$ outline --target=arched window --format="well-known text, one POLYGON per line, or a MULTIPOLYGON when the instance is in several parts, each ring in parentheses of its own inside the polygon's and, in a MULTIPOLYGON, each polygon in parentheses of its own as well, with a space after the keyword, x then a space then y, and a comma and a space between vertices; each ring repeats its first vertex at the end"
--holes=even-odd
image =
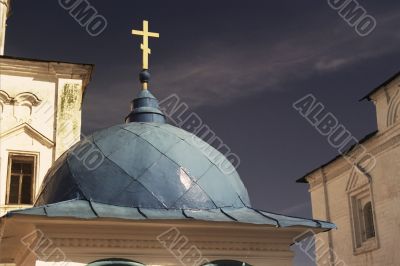
POLYGON ((370 201, 366 203, 363 208, 363 216, 365 232, 365 240, 375 237, 375 232, 373 214, 372 205, 370 201))
POLYGON ((88 266, 144 266, 143 264, 128 260, 112 258, 110 259, 99 260, 88 264, 88 266))
POLYGON ((218 260, 220 261, 215 261, 205 265, 203 266, 251 266, 251 265, 246 263, 237 261, 229 260, 218 260))
POLYGON ((351 175, 346 188, 348 194, 349 200, 350 221, 352 224, 353 250, 353 254, 357 255, 380 248, 379 247, 378 239, 379 237, 379 228, 375 227, 375 220, 372 185, 373 179, 365 173, 359 173, 362 172, 359 168, 355 167, 351 175))

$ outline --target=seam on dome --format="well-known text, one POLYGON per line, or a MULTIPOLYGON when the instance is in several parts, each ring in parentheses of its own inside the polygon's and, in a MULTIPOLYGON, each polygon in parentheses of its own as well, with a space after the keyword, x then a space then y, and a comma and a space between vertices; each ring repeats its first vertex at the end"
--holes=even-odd
MULTIPOLYGON (((184 142, 190 146, 194 148, 197 148, 192 145, 191 145, 183 139, 177 136, 176 137, 182 140, 179 140, 181 141, 175 143, 165 151, 165 153, 161 151, 155 146, 151 143, 145 139, 144 139, 139 135, 128 130, 124 128, 121 129, 125 130, 141 139, 149 144, 167 158, 183 169, 188 176, 190 177, 193 182, 197 184, 197 181, 201 179, 210 169, 213 165, 219 168, 211 161, 201 152, 198 152, 207 160, 211 162, 211 164, 199 178, 195 181, 193 176, 186 171, 180 164, 171 158, 167 156, 167 153, 171 150, 177 145, 182 142, 184 142)), ((173 135, 172 133, 166 130, 161 127, 158 127, 167 133, 171 135, 173 135)), ((148 170, 153 164, 143 172, 138 178, 144 174, 144 172, 148 170)), ((219 169, 222 174, 223 174, 221 170, 219 169)))
MULTIPOLYGON (((212 201, 217 207, 218 208, 222 206, 218 206, 213 199, 208 193, 204 191, 203 187, 199 184, 197 182, 201 180, 210 170, 213 166, 211 165, 203 175, 195 182, 206 194, 212 201)), ((228 182, 229 185, 232 190, 233 191, 234 191, 236 195, 240 200, 243 204, 243 202, 240 197, 240 195, 232 185, 228 182)), ((226 176, 221 172, 224 177, 226 176)), ((245 204, 242 205, 246 206, 245 204)))
POLYGON ((42 208, 46 216, 48 216, 48 211, 47 213, 46 207, 47 205, 43 206, 42 207, 42 208))
MULTIPOLYGON (((69 170, 70 173, 76 185, 78 190, 80 193, 85 199, 85 200, 89 200, 89 199, 82 189, 80 182, 78 181, 73 172, 71 166, 70 168, 69 157, 72 154, 69 154, 65 161, 69 170)), ((102 154, 104 155, 103 152, 102 154)))
MULTIPOLYGON (((39 192, 33 205, 35 205, 39 199, 44 193, 46 190, 47 192, 48 185, 53 181, 52 178, 49 180, 47 180, 48 174, 49 171, 53 169, 53 166, 55 166, 54 162, 53 164, 49 170, 44 177, 43 181, 39 189, 39 192)), ((69 150, 66 151, 66 152, 59 157, 60 158, 63 156, 65 156, 65 159, 62 161, 66 161, 69 155, 69 150)), ((62 167, 62 165, 57 168, 58 171, 62 167)), ((68 169, 69 171, 69 167, 67 164, 68 169)), ((55 170, 54 172, 56 172, 55 170)))
POLYGON ((220 211, 225 215, 232 220, 237 222, 238 220, 232 216, 228 214, 221 208, 220 207, 220 211))
POLYGON ((96 211, 95 210, 92 204, 92 200, 89 200, 88 202, 90 207, 92 211, 96 216, 97 217, 99 218, 100 217, 96 211))
MULTIPOLYGON (((228 179, 229 175, 224 174, 219 165, 218 165, 213 161, 208 158, 200 148, 201 154, 212 164, 210 165, 214 165, 219 171, 221 173, 226 177, 227 177, 228 179)), ((216 151, 223 157, 225 161, 228 161, 224 155, 215 148, 203 140, 201 141, 203 141, 212 148, 216 151)), ((189 143, 185 140, 184 141, 190 146, 198 149, 199 148, 189 143)), ((246 189, 242 180, 241 181, 239 174, 239 180, 244 188, 246 189)), ((209 169, 207 169, 207 171, 200 177, 199 177, 197 181, 199 181, 206 173, 209 169)), ((238 194, 239 194, 239 190, 238 192, 234 187, 232 187, 234 191, 238 194)), ((229 162, 232 166, 236 172, 237 172, 235 167, 229 162)), ((194 135, 195 136, 197 137, 198 136, 194 135)))
POLYGON ((182 129, 175 126, 173 126, 169 124, 162 124, 164 125, 158 127, 162 130, 163 130, 163 131, 176 136, 178 138, 184 141, 186 140, 184 139, 191 137, 190 135, 194 135, 193 134, 187 131, 182 129), (167 127, 171 127, 176 128, 180 130, 183 130, 187 135, 188 133, 188 136, 183 138, 179 136, 177 136, 172 132, 165 128, 167 127))
MULTIPOLYGON (((215 165, 222 173, 222 171, 218 165, 207 156, 205 154, 202 149, 200 149, 194 145, 186 141, 189 137, 193 137, 193 136, 200 139, 201 140, 210 147, 218 153, 224 158, 224 160, 228 161, 224 155, 217 149, 201 138, 196 135, 192 133, 189 132, 187 133, 193 135, 191 136, 190 136, 182 140, 185 142, 190 146, 196 149, 202 151, 200 152, 211 164, 215 165)), ((236 172, 236 167, 235 170, 236 172)), ((183 130, 182 128, 181 130, 183 130)), ((233 165, 232 166, 233 168, 233 165)))
MULTIPOLYGON (((217 208, 218 206, 209 194, 205 192, 203 188, 197 183, 211 168, 213 164, 211 164, 203 174, 203 175, 196 180, 194 180, 194 177, 186 171, 184 167, 183 167, 177 162, 171 158, 166 155, 170 150, 183 141, 184 142, 185 142, 182 138, 181 141, 175 143, 169 147, 165 153, 156 148, 154 145, 145 139, 144 139, 139 135, 123 128, 125 130, 135 135, 144 141, 148 143, 158 151, 166 158, 175 164, 187 174, 190 178, 193 183, 198 185, 201 189, 208 197, 217 208)), ((160 159, 156 161, 152 164, 145 170, 135 179, 139 182, 141 181, 137 180, 146 173, 148 169, 149 169, 161 159, 160 157, 160 159)), ((173 202, 172 206, 184 195, 189 191, 187 191, 182 195, 174 202, 173 202)), ((173 133, 167 131, 168 135, 173 133)), ((232 189, 237 193, 235 194, 238 194, 236 190, 232 189)), ((166 205, 165 204, 161 202, 164 206, 166 205)), ((205 157, 204 154, 200 153, 205 157)), ((157 198, 156 196, 157 200, 160 200, 157 198)), ((144 186, 142 183, 141 184, 144 186)), ((153 193, 152 194, 155 196, 153 193)))
POLYGON ((148 219, 147 215, 144 214, 140 208, 141 207, 136 207, 136 208, 141 215, 146 219, 148 219))
MULTIPOLYGON (((163 202, 151 191, 142 183, 138 179, 142 176, 152 167, 161 160, 161 156, 164 156, 178 167, 182 169, 190 178, 193 183, 192 187, 183 194, 177 199, 173 202, 172 206, 188 193, 190 189, 192 189, 195 184, 205 193, 215 207, 220 208, 213 199, 197 182, 204 177, 210 170, 214 165, 222 175, 225 176, 216 164, 209 159, 203 152, 199 152, 202 156, 206 158, 210 163, 210 165, 204 173, 195 181, 193 176, 191 175, 181 166, 174 160, 168 157, 166 154, 177 145, 183 141, 185 143, 193 148, 197 148, 186 141, 180 137, 176 136, 180 140, 172 145, 167 149, 165 153, 161 151, 155 146, 150 142, 145 139, 139 134, 133 132, 123 127, 123 125, 117 125, 117 128, 124 130, 134 135, 150 145, 162 155, 139 175, 136 177, 134 177, 129 174, 121 167, 108 157, 117 151, 115 151, 107 156, 106 156, 98 145, 94 137, 92 139, 93 143, 111 163, 132 179, 132 180, 126 188, 121 190, 121 192, 126 191, 127 187, 135 181, 140 183, 154 198, 156 200, 166 209, 169 207, 163 202)), ((80 191, 85 198, 88 199, 87 195, 84 193, 80 184, 73 173, 70 171, 80 191)), ((147 126, 149 126, 162 129, 166 134, 174 135, 173 133, 167 130, 160 126, 157 126, 146 123, 143 123, 147 126)), ((229 184, 229 185, 242 202, 243 203, 237 190, 229 184)), ((220 152, 210 145, 213 149, 220 153, 223 156, 220 152)), ((149 131, 146 131, 141 134, 144 134, 149 131)), ((185 133, 189 134, 194 135, 188 132, 185 133)), ((192 136, 188 136, 188 138, 192 136)))
MULTIPOLYGON (((117 167, 124 173, 132 179, 128 186, 122 190, 120 191, 126 191, 127 187, 134 182, 135 181, 140 183, 145 189, 146 190, 158 201, 166 208, 167 208, 167 206, 157 198, 153 192, 151 191, 138 180, 137 179, 145 173, 154 163, 148 168, 144 170, 144 172, 137 178, 133 177, 129 174, 122 168, 112 160, 106 156, 105 156, 103 152, 101 153, 113 164, 117 167)), ((94 145, 101 151, 102 151, 98 145, 94 142, 94 145)))
POLYGON ((214 201, 206 191, 204 191, 204 189, 198 184, 194 181, 193 182, 194 184, 182 195, 172 204, 172 206, 176 206, 174 205, 183 197, 196 185, 200 188, 212 203, 213 205, 214 203, 215 208, 219 208, 218 207, 214 201))
POLYGON ((172 146, 167 149, 165 153, 161 151, 155 146, 150 142, 142 137, 138 134, 130 131, 124 128, 121 128, 126 131, 127 131, 132 134, 141 139, 150 145, 159 152, 164 155, 166 155, 166 153, 167 153, 175 146, 179 143, 183 141, 185 140, 182 140, 173 144, 172 146))
POLYGON ((184 209, 181 209, 182 213, 182 215, 188 219, 196 219, 193 217, 189 216, 186 214, 184 209))
MULTIPOLYGON (((177 163, 171 159, 149 142, 146 140, 142 138, 137 134, 129 131, 130 130, 123 129, 135 135, 139 138, 148 143, 153 147, 160 153, 160 157, 155 161, 148 167, 137 177, 136 178, 131 176, 123 169, 117 164, 112 160, 106 156, 109 160, 122 170, 125 173, 132 178, 133 178, 133 180, 128 186, 134 181, 135 181, 141 184, 163 207, 168 210, 168 206, 163 202, 151 191, 141 182, 140 182, 139 178, 143 176, 148 170, 161 160, 162 156, 163 156, 169 160, 173 163, 178 167, 182 167, 177 163)), ((176 145, 172 145, 168 150, 172 148, 172 147, 176 145)), ((190 178, 192 182, 194 182, 192 178, 190 178)), ((96 146, 98 147, 97 143, 96 146)))
MULTIPOLYGON (((138 136, 139 136, 146 133, 150 131, 152 129, 146 129, 146 131, 145 131, 140 134, 135 133, 127 129, 126 128, 125 126, 129 124, 121 124, 117 126, 119 127, 119 128, 127 131, 138 136)), ((139 123, 139 124, 148 126, 155 127, 157 128, 158 127, 145 123, 139 123)))
POLYGON ((279 220, 275 218, 269 216, 256 209, 251 208, 247 207, 247 208, 251 209, 256 212, 263 216, 264 217, 274 221, 277 223, 276 227, 282 227, 279 220))

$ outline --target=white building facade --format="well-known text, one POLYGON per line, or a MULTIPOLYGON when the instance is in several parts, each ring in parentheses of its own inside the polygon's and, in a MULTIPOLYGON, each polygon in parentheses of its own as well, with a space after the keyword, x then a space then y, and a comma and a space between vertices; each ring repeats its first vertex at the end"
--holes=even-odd
POLYGON ((82 95, 89 81, 93 67, 89 65, 84 65, 16 58, 1 56, 0 61, 0 192, 0 216, 9 210, 32 205, 37 192, 47 171, 55 160, 67 149, 80 139, 81 125, 81 113, 82 95))
POLYGON ((339 229, 320 234, 317 243, 317 253, 319 265, 336 265, 375 266, 379 265, 391 266, 400 265, 400 257, 398 240, 400 236, 400 107, 400 74, 397 74, 370 93, 366 98, 373 102, 376 108, 378 130, 368 136, 352 149, 344 156, 339 157, 309 173, 299 181, 309 183, 312 203, 313 216, 317 219, 326 219, 336 224, 339 229), (328 246, 330 249, 319 249, 323 245, 328 246))

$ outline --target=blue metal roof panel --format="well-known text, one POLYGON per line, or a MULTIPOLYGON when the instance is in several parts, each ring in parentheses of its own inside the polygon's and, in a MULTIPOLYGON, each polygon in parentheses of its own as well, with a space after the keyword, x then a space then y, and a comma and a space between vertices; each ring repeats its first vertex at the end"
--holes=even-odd
POLYGON ((195 205, 197 209, 213 209, 217 208, 217 206, 204 191, 204 190, 199 187, 199 185, 194 183, 190 189, 176 201, 172 207, 173 208, 177 209, 178 208, 186 209, 190 209, 194 207, 195 205))
POLYGON ((188 219, 184 215, 182 211, 177 209, 173 210, 161 209, 152 209, 140 208, 141 213, 142 213, 150 220, 168 219, 171 220, 177 220, 188 219))
POLYGON ((141 138, 138 137, 132 133, 132 137, 128 137, 125 141, 125 144, 118 147, 119 148, 108 157, 115 164, 122 169, 129 175, 135 179, 139 178, 147 169, 161 158, 163 154, 159 152, 156 148, 141 138))
POLYGON ((225 214, 219 209, 210 209, 208 210, 184 210, 185 215, 194 219, 198 220, 209 221, 228 222, 234 222, 235 220, 225 214))
POLYGON ((212 165, 210 169, 196 182, 202 190, 206 191, 212 201, 219 207, 244 207, 244 205, 235 189, 231 185, 228 179, 216 166, 212 165))
POLYGON ((98 147, 103 153, 106 157, 109 156, 120 148, 121 146, 125 146, 127 138, 131 140, 129 141, 134 141, 137 136, 126 130, 125 130, 119 126, 114 126, 104 130, 93 133, 93 138, 94 144, 98 146, 98 147))
POLYGON ((316 220, 321 226, 321 228, 328 229, 328 230, 331 229, 335 229, 337 228, 335 224, 328 222, 317 220, 316 220))
POLYGON ((149 143, 153 146, 157 148, 160 152, 164 154, 178 143, 184 141, 182 140, 176 136, 166 131, 161 130, 153 131, 149 130, 140 135, 140 137, 149 143))
POLYGON ((176 137, 183 139, 181 140, 185 140, 187 138, 193 137, 193 134, 190 133, 186 131, 171 125, 167 124, 159 124, 158 126, 163 130, 167 131, 168 132, 173 135, 178 136, 176 137))
POLYGON ((83 219, 92 219, 98 217, 93 211, 88 201, 80 200, 74 200, 48 205, 44 206, 45 212, 48 217, 71 217, 83 219))
POLYGON ((181 169, 181 167, 169 159, 163 156, 163 157, 151 166, 143 175, 138 178, 138 182, 139 182, 150 191, 151 191, 156 198, 166 207, 173 206, 175 202, 187 192, 190 187, 194 185, 194 183, 190 177, 181 169), (172 175, 168 173, 176 173, 172 175))
POLYGON ((187 173, 191 175, 195 182, 199 177, 205 174, 205 172, 211 167, 211 163, 202 153, 195 149, 185 142, 181 141, 173 146, 166 154, 166 156, 185 169, 187 173))
MULTIPOLYGON (((100 131, 80 142, 72 148, 57 160, 46 176, 36 206, 74 199, 84 199, 102 203, 124 207, 157 208, 197 209, 201 208, 234 207, 250 206, 247 191, 236 172, 227 175, 211 162, 202 150, 181 139, 184 138, 198 138, 183 130, 166 124, 148 123, 130 123, 113 127, 100 131), (94 154, 102 158, 98 165, 93 165, 87 158, 94 154)), ((218 153, 214 148, 206 144, 207 151, 218 153)))
POLYGON ((141 135, 147 132, 152 131, 153 131, 155 127, 158 128, 157 123, 129 123, 127 124, 122 124, 118 125, 120 128, 128 131, 140 136, 141 135))
POLYGON ((122 207, 118 206, 114 206, 92 202, 92 206, 98 217, 107 218, 116 218, 125 219, 142 220, 147 218, 141 214, 137 208, 122 207))
POLYGON ((222 211, 226 214, 235 219, 236 221, 246 223, 257 224, 272 225, 278 227, 278 223, 273 219, 268 218, 253 210, 249 208, 222 208, 222 211))
POLYGON ((8 217, 12 216, 16 214, 33 215, 41 216, 45 216, 47 215, 44 207, 42 205, 41 207, 37 207, 22 209, 11 211, 9 212, 4 216, 8 217))
POLYGON ((299 225, 303 226, 312 227, 320 227, 320 224, 316 222, 313 220, 304 219, 295 217, 288 216, 276 214, 263 211, 260 211, 260 213, 266 216, 276 220, 279 222, 279 226, 282 227, 299 226, 299 225))
POLYGON ((83 200, 71 200, 69 201, 21 210, 11 211, 6 216, 8 217, 16 215, 34 215, 52 217, 68 217, 84 219, 109 218, 139 220, 193 220, 197 220, 215 222, 233 222, 262 225, 281 227, 300 226, 308 228, 319 228, 327 230, 337 228, 334 224, 326 222, 274 214, 249 208, 232 208, 204 209, 200 210, 190 209, 164 209, 142 208, 133 208, 116 206, 83 200))

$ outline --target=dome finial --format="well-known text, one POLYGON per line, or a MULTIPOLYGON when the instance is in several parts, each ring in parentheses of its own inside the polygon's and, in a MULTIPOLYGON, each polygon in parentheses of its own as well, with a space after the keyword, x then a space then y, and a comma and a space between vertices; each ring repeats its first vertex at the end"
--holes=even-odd
POLYGON ((149 67, 149 55, 151 54, 151 50, 149 47, 149 37, 159 38, 159 33, 151 32, 149 32, 149 25, 148 21, 144 20, 143 23, 143 30, 132 30, 132 34, 134 35, 141 36, 143 37, 143 41, 141 45, 143 61, 142 68, 143 69, 141 73, 140 74, 140 80, 143 85, 143 90, 146 90, 148 87, 148 83, 150 78, 149 67))
POLYGON ((148 89, 148 84, 150 79, 149 64, 149 55, 151 54, 151 50, 149 47, 149 37, 159 38, 159 33, 149 32, 148 20, 143 21, 143 31, 136 30, 132 30, 133 35, 143 36, 143 41, 141 47, 143 54, 143 63, 142 70, 139 76, 140 82, 142 83, 143 87, 135 99, 132 101, 131 112, 126 118, 125 120, 127 123, 134 122, 148 122, 165 123, 165 116, 159 107, 157 99, 152 95, 148 89))

